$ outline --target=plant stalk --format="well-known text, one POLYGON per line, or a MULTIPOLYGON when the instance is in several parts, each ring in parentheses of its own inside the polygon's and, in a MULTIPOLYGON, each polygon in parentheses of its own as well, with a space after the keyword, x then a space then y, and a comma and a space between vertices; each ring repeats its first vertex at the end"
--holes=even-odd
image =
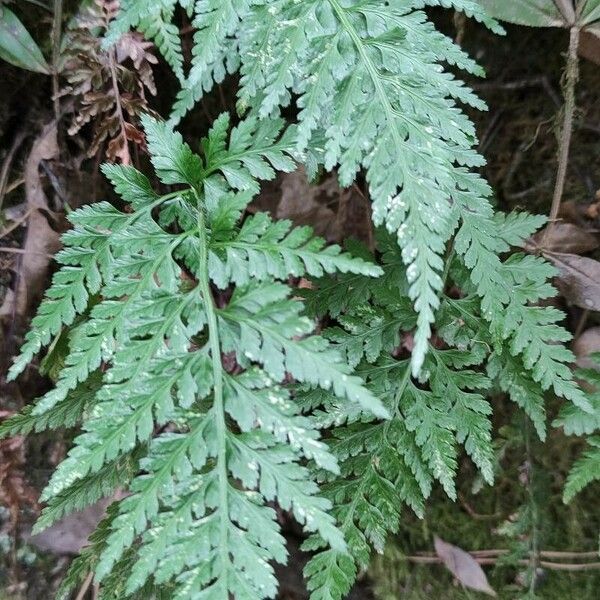
POLYGON ((565 73, 564 96, 564 111, 562 127, 560 135, 560 142, 557 173, 548 225, 542 241, 542 247, 557 219, 564 190, 571 143, 575 105, 575 89, 579 74, 578 52, 580 36, 580 26, 576 24, 570 28, 570 39, 565 73))
POLYGON ((54 0, 54 5, 52 31, 52 74, 53 96, 54 115, 58 126, 58 123, 60 118, 59 81, 58 77, 59 71, 60 51, 61 47, 62 27, 63 0, 54 0))

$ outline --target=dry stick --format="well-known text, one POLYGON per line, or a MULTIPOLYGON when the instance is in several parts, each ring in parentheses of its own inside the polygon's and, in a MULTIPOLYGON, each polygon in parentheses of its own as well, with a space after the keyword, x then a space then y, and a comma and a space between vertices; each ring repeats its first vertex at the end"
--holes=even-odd
MULTIPOLYGON (((542 558, 565 559, 579 559, 598 558, 598 551, 562 551, 542 550, 538 553, 542 558)), ((485 549, 483 550, 474 550, 468 551, 468 554, 476 558, 485 558, 498 557, 509 553, 509 549, 485 549)), ((430 552, 417 552, 417 556, 430 557, 434 557, 437 556, 430 552)))
POLYGON ((529 593, 533 597, 537 578, 537 569, 540 563, 539 532, 539 515, 533 488, 534 484, 535 470, 531 448, 531 429, 529 421, 525 421, 525 439, 528 469, 527 484, 527 491, 531 517, 531 548, 528 561, 527 561, 530 579, 529 584, 529 593))
POLYGON ((25 183, 25 179, 24 178, 20 178, 6 185, 4 192, 5 195, 10 193, 16 189, 20 186, 25 183))
POLYGON ((93 573, 90 572, 87 576, 82 585, 75 599, 76 600, 83 600, 92 582, 93 578, 93 573))
POLYGON ((34 209, 30 207, 25 213, 10 226, 3 230, 0 234, 0 239, 4 237, 24 223, 29 217, 31 213, 34 209))
POLYGON ((587 322, 590 313, 590 309, 584 309, 581 315, 573 336, 574 339, 578 339, 582 333, 587 322))
POLYGON ((6 187, 11 166, 16 153, 25 138, 25 134, 22 130, 14 138, 10 149, 3 162, 0 172, 0 210, 2 207, 4 198, 6 191, 6 187))
POLYGON ((563 120, 559 153, 559 159, 555 186, 549 219, 549 223, 542 240, 542 247, 553 227, 558 215, 564 189, 572 135, 574 110, 575 110, 575 88, 579 73, 578 51, 580 35, 580 27, 577 23, 570 28, 570 39, 566 65, 564 95, 565 99, 563 120))
POLYGON ((54 114, 57 125, 60 119, 59 80, 58 81, 60 53, 62 17, 62 0, 54 0, 54 11, 52 29, 52 40, 53 44, 52 53, 52 74, 53 96, 54 114))
POLYGON ((0 253, 24 254, 34 254, 42 256, 46 256, 52 258, 55 256, 49 253, 37 252, 33 252, 20 248, 15 248, 3 246, 0 246, 0 253))
MULTIPOLYGON (((562 559, 560 558, 569 559, 577 559, 598 558, 598 551, 585 551, 581 552, 573 551, 559 551, 541 550, 539 552, 539 556, 546 558, 562 559)), ((475 550, 468 553, 475 557, 492 557, 510 553, 508 549, 491 549, 489 550, 475 550)))

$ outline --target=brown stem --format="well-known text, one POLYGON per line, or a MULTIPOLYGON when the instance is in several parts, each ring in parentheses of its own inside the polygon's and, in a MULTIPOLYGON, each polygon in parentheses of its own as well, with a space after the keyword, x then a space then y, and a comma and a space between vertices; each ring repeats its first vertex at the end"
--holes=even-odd
MULTIPOLYGON (((564 559, 579 559, 598 558, 598 552, 596 551, 583 552, 569 551, 558 551, 542 550, 538 553, 541 558, 564 559)), ((491 549, 489 550, 476 550, 468 553, 475 557, 491 557, 504 555, 509 553, 509 550, 505 549, 491 549)))
POLYGON ((57 122, 57 127, 60 118, 59 81, 58 77, 59 73, 59 68, 61 39, 62 17, 63 0, 54 0, 54 9, 52 29, 52 40, 53 44, 52 55, 52 77, 53 93, 54 115, 57 122))
POLYGON ((33 254, 53 258, 53 254, 41 252, 34 252, 20 248, 15 248, 3 246, 0 246, 0 253, 19 254, 33 254))
POLYGON ((600 569, 600 562, 571 564, 565 563, 556 563, 542 560, 539 564, 543 568, 554 570, 576 571, 600 569))
POLYGON ((575 107, 575 89, 579 74, 578 50, 580 35, 580 26, 576 24, 570 28, 570 39, 565 74, 564 97, 564 112, 561 133, 557 173, 551 209, 549 219, 549 223, 542 241, 542 245, 552 228, 558 216, 564 189, 569 157, 575 107))
MULTIPOLYGON (((551 570, 573 571, 592 570, 600 569, 600 562, 584 563, 560 563, 542 560, 538 562, 538 566, 551 570)), ((439 564, 443 562, 438 556, 405 556, 407 561, 417 564, 439 564)), ((489 557, 487 558, 475 558, 476 562, 481 565, 494 565, 498 562, 498 558, 489 557)), ((529 559, 521 559, 515 562, 520 565, 526 566, 530 565, 529 559)))

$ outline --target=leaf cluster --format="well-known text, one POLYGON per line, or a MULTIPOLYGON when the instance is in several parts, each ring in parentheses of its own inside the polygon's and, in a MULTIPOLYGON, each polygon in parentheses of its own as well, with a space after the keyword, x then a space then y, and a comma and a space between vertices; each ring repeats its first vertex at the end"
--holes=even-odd
MULTIPOLYGON (((426 19, 425 6, 453 7, 501 31, 472 0, 275 0, 122 0, 120 12, 108 15, 112 3, 98 2, 99 11, 74 36, 100 57, 73 85, 93 102, 96 80, 107 86, 107 70, 126 76, 119 56, 134 61, 136 90, 151 89, 148 47, 131 28, 152 39, 182 84, 169 124, 143 116, 146 141, 158 186, 132 166, 103 167, 123 203, 98 202, 73 212, 56 274, 9 375, 16 378, 42 348, 66 339, 68 351, 54 388, 23 412, 0 425, 4 436, 63 426, 80 428, 73 447, 46 486, 40 528, 123 487, 129 494, 114 504, 66 579, 63 594, 93 570, 106 598, 145 597, 155 594, 182 599, 272 598, 278 590, 272 563, 286 561, 285 540, 278 526, 276 507, 291 513, 309 535, 305 548, 316 552, 306 569, 313 600, 342 599, 368 561, 371 548, 382 551, 387 535, 398 530, 405 505, 421 516, 433 487, 439 484, 450 498, 456 497, 456 476, 463 452, 490 485, 495 475, 490 398, 501 391, 527 414, 541 440, 546 436, 546 398, 551 394, 562 400, 557 422, 568 433, 595 434, 600 423, 600 403, 574 382, 562 312, 545 302, 555 294, 550 282, 556 271, 540 257, 515 251, 545 222, 537 216, 494 213, 490 188, 475 170, 481 164, 474 127, 459 105, 485 106, 442 62, 477 75, 481 69, 426 19), (246 210, 263 181, 294 169, 299 160, 312 172, 336 169, 343 186, 365 173, 378 233, 375 251, 354 247, 352 254, 314 237, 311 229, 246 210), (218 116, 196 153, 172 127, 216 84, 239 72, 238 124, 231 129, 229 115, 218 116), (191 19, 195 30, 190 69, 184 65, 177 24, 180 6, 191 19), (289 125, 280 114, 294 104, 297 120, 289 125), (311 280, 307 290, 295 289, 299 278, 311 280), (98 29, 106 32, 102 48, 97 43, 98 29)), ((594 437, 591 446, 571 475, 565 495, 567 499, 599 475, 594 437)), ((116 156, 123 158, 128 134, 113 102, 108 110, 121 128, 116 156)))

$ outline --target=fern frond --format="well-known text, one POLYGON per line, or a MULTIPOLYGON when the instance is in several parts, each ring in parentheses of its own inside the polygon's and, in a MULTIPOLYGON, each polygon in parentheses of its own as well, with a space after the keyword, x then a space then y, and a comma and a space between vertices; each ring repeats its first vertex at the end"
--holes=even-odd
POLYGON ((598 435, 588 438, 589 447, 575 463, 570 472, 565 485, 563 496, 565 502, 569 502, 576 495, 592 482, 596 480, 600 480, 600 438, 598 435))
POLYGON ((80 511, 101 499, 109 497, 121 487, 126 485, 133 476, 137 467, 136 451, 105 464, 94 477, 84 477, 74 482, 72 486, 53 497, 51 501, 45 506, 35 525, 34 532, 42 530, 52 525, 64 516, 76 511, 80 511))
MULTIPOLYGON (((436 322, 436 342, 428 349, 419 380, 412 377, 412 367, 403 345, 410 347, 418 316, 398 285, 398 272, 404 269, 399 250, 386 235, 379 234, 377 242, 383 275, 366 288, 362 276, 340 275, 338 287, 353 300, 347 304, 331 298, 329 277, 318 280, 305 294, 318 315, 331 311, 339 325, 323 333, 335 342, 391 415, 391 420, 379 421, 360 413, 348 413, 324 393, 304 393, 303 406, 319 426, 333 429, 329 445, 341 468, 338 477, 320 470, 324 492, 332 501, 337 521, 347 541, 352 561, 326 548, 313 557, 306 570, 314 598, 343 598, 359 569, 366 567, 370 547, 381 550, 388 534, 397 530, 403 504, 420 515, 434 484, 438 482, 451 498, 456 498, 455 482, 461 449, 470 457, 487 483, 493 484, 495 461, 492 442, 491 406, 486 397, 495 383, 531 418, 541 439, 545 436, 545 395, 550 387, 572 401, 568 389, 583 397, 567 367, 569 352, 551 338, 566 339, 567 332, 555 324, 560 315, 532 304, 554 292, 547 282, 553 272, 550 266, 535 258, 516 255, 503 263, 498 258, 502 285, 506 285, 510 272, 511 294, 508 306, 513 306, 519 326, 513 325, 506 308, 497 320, 486 315, 486 302, 459 252, 447 269, 448 290, 455 284, 463 290, 464 297, 455 298, 442 294, 436 322), (495 323, 508 323, 507 333, 496 334, 495 323), (544 379, 545 368, 557 376, 550 382, 544 379), (548 315, 546 328, 541 326, 543 315, 548 315), (353 288, 364 292, 353 297, 353 288), (527 342, 519 344, 525 335, 527 342)), ((476 240, 485 235, 499 248, 520 242, 540 220, 510 217, 506 240, 495 238, 492 231, 478 231, 476 240)), ((320 543, 317 536, 308 542, 307 548, 319 549, 320 543)), ((577 408, 577 403, 569 402, 568 407, 577 408)))
POLYGON ((270 278, 283 279, 290 275, 300 277, 306 274, 312 277, 321 277, 324 273, 347 272, 361 273, 370 272, 374 277, 382 274, 380 269, 342 252, 339 246, 333 245, 326 248, 324 239, 313 237, 313 232, 311 227, 292 228, 291 222, 286 220, 274 222, 267 213, 261 213, 246 220, 235 239, 212 243, 209 261, 211 276, 220 287, 225 288, 231 281, 237 285, 244 285, 253 280, 262 281, 270 278), (254 265, 249 270, 248 265, 254 265))
POLYGON ((76 229, 66 236, 66 270, 85 280, 88 259, 98 264, 94 290, 98 299, 69 338, 69 351, 54 389, 37 401, 31 411, 4 424, 4 434, 82 420, 81 431, 64 461, 58 466, 41 497, 48 503, 37 526, 42 528, 123 486, 130 492, 113 510, 94 551, 85 552, 88 567, 109 589, 107 594, 142 595, 154 586, 167 587, 175 598, 212 597, 268 598, 277 592, 271 561, 286 562, 286 551, 271 502, 292 513, 298 522, 337 552, 345 552, 346 544, 312 473, 304 464, 307 459, 334 475, 340 466, 308 416, 302 415, 288 387, 290 380, 322 390, 370 415, 386 418, 386 408, 353 372, 333 343, 314 333, 315 323, 303 315, 303 303, 290 299, 293 289, 281 282, 302 274, 319 275, 341 271, 368 277, 381 274, 380 268, 311 237, 309 228, 291 229, 289 223, 280 224, 259 213, 240 224, 245 207, 258 187, 254 177, 272 178, 275 168, 292 168, 288 133, 282 133, 279 119, 267 127, 251 119, 227 134, 228 119, 221 117, 203 144, 204 158, 199 157, 170 126, 146 116, 144 123, 152 163, 162 183, 183 187, 162 197, 153 192, 147 178, 130 167, 110 167, 104 170, 133 212, 128 214, 103 203, 73 213, 76 229), (79 390, 100 369, 103 374, 92 399, 78 400, 70 390, 79 390), (241 253, 234 269, 225 261, 225 279, 215 267, 220 253, 230 261, 235 252, 241 253), (221 298, 215 290, 232 284, 232 295, 221 298))

